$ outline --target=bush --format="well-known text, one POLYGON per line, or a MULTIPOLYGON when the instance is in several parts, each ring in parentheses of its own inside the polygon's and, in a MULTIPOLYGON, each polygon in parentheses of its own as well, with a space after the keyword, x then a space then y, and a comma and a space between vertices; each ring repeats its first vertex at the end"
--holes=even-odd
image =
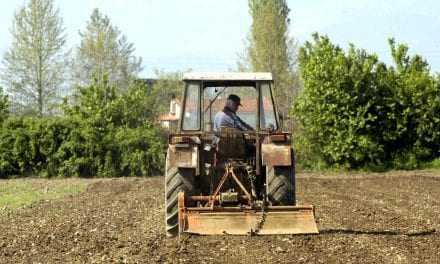
POLYGON ((156 174, 161 172, 164 161, 163 149, 164 149, 162 142, 158 138, 158 131, 153 128, 150 124, 146 124, 145 126, 136 128, 122 128, 117 131, 115 138, 118 143, 119 156, 121 157, 119 162, 122 175, 134 175, 139 176, 143 175, 156 174))
POLYGON ((302 164, 313 167, 323 163, 327 166, 333 166, 347 168, 374 167, 392 167, 415 168, 425 161, 439 156, 440 132, 440 120, 438 116, 440 109, 440 97, 439 80, 430 74, 428 64, 419 56, 407 56, 408 48, 404 45, 397 45, 390 39, 390 45, 395 64, 395 67, 388 67, 378 60, 377 56, 368 54, 365 50, 357 49, 351 44, 348 53, 330 42, 329 38, 315 33, 313 43, 307 42, 300 52, 299 61, 305 88, 296 100, 291 113, 299 124, 297 131, 298 142, 302 142, 296 152, 312 159, 302 164))
POLYGON ((127 176, 142 176, 156 174, 162 171, 164 160, 163 151, 164 147, 160 130, 156 128, 148 121, 149 111, 144 111, 147 107, 143 102, 146 90, 138 86, 131 87, 126 93, 117 95, 114 87, 106 83, 94 83, 88 87, 80 89, 75 105, 65 105, 66 116, 60 117, 30 118, 32 117, 10 118, 4 122, 0 131, 0 177, 6 177, 12 175, 24 176, 33 175, 45 177, 62 176, 104 177, 127 176))
POLYGON ((334 164, 345 167, 356 167, 376 160, 380 160, 384 152, 383 146, 376 139, 372 132, 380 121, 380 117, 375 113, 382 104, 383 97, 377 91, 376 75, 379 75, 384 65, 378 63, 377 57, 366 53, 351 46, 347 55, 338 47, 332 44, 327 37, 320 37, 315 34, 315 44, 307 43, 300 53, 300 64, 304 81, 304 91, 297 99, 293 112, 294 116, 299 122, 305 136, 303 140, 312 146, 311 151, 321 158, 327 164, 334 164))
POLYGON ((59 162, 55 157, 56 152, 64 140, 66 133, 69 133, 68 122, 60 118, 48 118, 44 119, 32 118, 9 118, 3 124, 0 134, 0 175, 3 177, 10 175, 53 175, 54 168, 59 167, 59 162))

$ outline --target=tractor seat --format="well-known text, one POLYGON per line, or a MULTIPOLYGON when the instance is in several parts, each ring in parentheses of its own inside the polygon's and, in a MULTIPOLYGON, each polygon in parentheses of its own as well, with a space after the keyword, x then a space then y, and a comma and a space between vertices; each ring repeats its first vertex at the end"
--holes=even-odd
POLYGON ((239 159, 241 160, 246 158, 246 147, 243 133, 237 129, 233 128, 225 127, 221 127, 218 135, 219 139, 217 146, 218 157, 222 160, 230 160, 239 159))

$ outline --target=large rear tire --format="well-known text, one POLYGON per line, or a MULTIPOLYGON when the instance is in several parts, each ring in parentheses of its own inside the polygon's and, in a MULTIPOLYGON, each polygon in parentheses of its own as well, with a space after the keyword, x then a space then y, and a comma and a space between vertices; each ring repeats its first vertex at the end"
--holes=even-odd
POLYGON ((295 205, 296 201, 295 192, 295 170, 292 162, 292 166, 266 166, 266 180, 267 186, 266 192, 269 202, 273 205, 295 205))
POLYGON ((194 188, 194 169, 186 169, 174 167, 170 166, 168 157, 167 155, 166 164, 165 189, 165 215, 166 231, 167 237, 175 237, 178 233, 178 193, 182 191, 189 195, 193 194, 194 188))

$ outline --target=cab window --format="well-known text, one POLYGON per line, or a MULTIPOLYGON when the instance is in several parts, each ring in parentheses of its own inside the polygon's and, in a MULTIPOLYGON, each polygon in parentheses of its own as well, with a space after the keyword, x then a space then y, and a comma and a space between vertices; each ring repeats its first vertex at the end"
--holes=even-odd
POLYGON ((238 109, 237 114, 241 119, 253 128, 256 128, 258 108, 257 110, 258 102, 258 93, 254 86, 208 86, 204 88, 203 97, 203 113, 205 131, 212 131, 214 120, 216 115, 223 110, 229 95, 234 94, 241 98, 241 105, 238 109))
POLYGON ((269 83, 265 83, 261 84, 261 103, 260 124, 260 128, 263 129, 277 129, 277 125, 274 106, 269 83))
POLYGON ((183 116, 182 125, 182 130, 200 130, 200 112, 199 114, 200 109, 199 104, 200 88, 199 84, 195 83, 191 83, 187 85, 185 98, 186 97, 183 116))

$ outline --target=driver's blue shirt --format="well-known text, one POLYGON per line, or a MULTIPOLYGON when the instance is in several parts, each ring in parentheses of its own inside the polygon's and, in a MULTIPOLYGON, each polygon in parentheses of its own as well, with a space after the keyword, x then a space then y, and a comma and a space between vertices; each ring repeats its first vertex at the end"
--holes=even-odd
POLYGON ((220 128, 223 127, 235 128, 240 130, 242 131, 253 130, 253 128, 248 125, 237 116, 236 113, 232 112, 233 111, 228 111, 228 113, 225 113, 225 110, 224 110, 217 113, 214 119, 214 125, 213 130, 216 131, 220 131, 220 128))

